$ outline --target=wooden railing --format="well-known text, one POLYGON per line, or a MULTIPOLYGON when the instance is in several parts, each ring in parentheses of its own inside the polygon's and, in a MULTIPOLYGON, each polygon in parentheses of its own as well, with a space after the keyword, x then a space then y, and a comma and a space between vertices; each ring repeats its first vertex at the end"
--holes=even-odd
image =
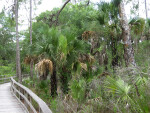
MULTIPOLYGON (((9 76, 7 75, 0 75, 0 84, 6 83, 10 82, 11 77, 15 78, 16 76, 7 77, 9 76)), ((23 78, 29 77, 29 75, 27 74, 23 74, 22 77, 23 78)))
POLYGON ((52 113, 52 112, 43 100, 41 99, 29 89, 21 84, 17 82, 11 77, 11 89, 12 91, 16 96, 22 103, 27 109, 29 112, 30 113, 52 113))
MULTIPOLYGON (((2 78, 0 78, 0 84, 6 83, 10 82, 11 77, 7 77, 5 76, 2 78)), ((13 76, 14 79, 16 76, 13 76)))

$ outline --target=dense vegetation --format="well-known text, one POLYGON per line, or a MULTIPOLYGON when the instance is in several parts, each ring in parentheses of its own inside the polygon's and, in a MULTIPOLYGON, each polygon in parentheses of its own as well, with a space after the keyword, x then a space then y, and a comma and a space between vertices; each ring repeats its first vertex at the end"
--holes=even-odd
MULTIPOLYGON (((114 0, 109 3, 101 2, 96 5, 91 3, 87 5, 87 1, 79 3, 68 3, 60 13, 58 16, 59 8, 55 8, 51 11, 44 12, 37 16, 34 22, 32 22, 32 45, 31 43, 29 29, 19 34, 19 36, 25 37, 20 42, 21 64, 21 72, 29 75, 31 63, 33 63, 34 69, 34 76, 30 76, 22 79, 24 85, 30 88, 47 103, 53 112, 76 113, 76 112, 93 113, 122 112, 145 113, 150 112, 150 70, 149 72, 150 64, 150 20, 148 19, 141 18, 137 16, 128 20, 129 33, 125 31, 126 35, 130 34, 131 42, 127 43, 124 42, 130 38, 124 38, 124 27, 122 23, 121 0, 114 0), (131 53, 128 53, 130 49, 132 50, 131 53)), ((11 17, 5 15, 4 10, 0 14, 0 22, 2 26, 0 29, 1 34, 0 35, 1 40, 0 43, 0 74, 15 74, 15 47, 16 43, 14 40, 14 22, 11 17)))

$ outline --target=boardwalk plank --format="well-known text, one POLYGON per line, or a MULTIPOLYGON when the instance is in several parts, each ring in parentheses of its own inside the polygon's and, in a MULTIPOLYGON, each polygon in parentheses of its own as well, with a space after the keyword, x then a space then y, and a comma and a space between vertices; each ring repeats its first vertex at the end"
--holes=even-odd
POLYGON ((9 83, 4 83, 6 84, 1 84, 0 87, 0 113, 27 113, 23 107, 15 97, 16 96, 13 96, 10 90, 10 88, 11 84, 9 83))

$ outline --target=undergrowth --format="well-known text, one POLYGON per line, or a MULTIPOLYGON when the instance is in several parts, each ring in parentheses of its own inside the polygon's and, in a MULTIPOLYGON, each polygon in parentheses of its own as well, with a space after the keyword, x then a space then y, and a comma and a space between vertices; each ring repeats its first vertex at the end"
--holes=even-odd
POLYGON ((146 113, 150 112, 150 84, 149 73, 141 68, 117 68, 115 74, 112 74, 104 76, 95 76, 90 80, 83 78, 71 80, 69 83, 69 91, 68 93, 63 95, 63 98, 58 97, 52 98, 50 94, 50 80, 41 81, 37 79, 33 81, 29 78, 23 80, 25 85, 29 87, 33 86, 32 90, 49 105, 50 109, 55 113, 61 112, 62 113, 98 113, 119 112, 140 113, 146 113), (134 70, 135 74, 133 76, 133 72, 134 70))

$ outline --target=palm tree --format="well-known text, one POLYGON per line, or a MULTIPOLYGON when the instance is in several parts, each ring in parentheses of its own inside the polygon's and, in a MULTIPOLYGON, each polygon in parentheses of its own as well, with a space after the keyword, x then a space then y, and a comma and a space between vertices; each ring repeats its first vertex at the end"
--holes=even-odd
POLYGON ((112 63, 113 67, 118 65, 118 53, 117 51, 118 41, 121 41, 121 37, 122 38, 124 45, 124 57, 126 65, 127 66, 131 65, 136 66, 135 60, 134 57, 134 53, 132 45, 131 37, 130 32, 130 30, 127 19, 125 12, 124 5, 124 1, 122 0, 113 0, 110 4, 108 3, 102 2, 99 7, 101 12, 99 17, 98 20, 100 23, 100 24, 104 26, 103 28, 106 29, 107 35, 104 37, 107 37, 107 41, 108 41, 107 47, 110 47, 111 45, 112 53, 112 58, 113 56, 112 63), (118 20, 118 15, 119 15, 121 19, 120 23, 118 23, 119 19, 118 20), (121 33, 121 29, 122 31, 122 36, 121 33), (120 24, 121 22, 121 26, 120 24))
POLYGON ((112 53, 112 61, 111 63, 113 67, 114 70, 115 68, 115 67, 119 65, 119 57, 120 59, 122 54, 123 53, 119 52, 118 46, 120 46, 119 43, 121 40, 121 28, 118 17, 119 13, 118 9, 113 2, 109 3, 108 3, 103 2, 99 4, 99 12, 100 12, 97 19, 100 24, 101 25, 103 29, 102 32, 103 30, 102 37, 106 38, 105 39, 105 45, 107 45, 107 47, 112 53), (122 53, 121 54, 121 55, 118 54, 122 53))
MULTIPOLYGON (((50 29, 48 25, 47 25, 42 22, 38 22, 33 24, 33 40, 34 44, 33 44, 29 47, 27 51, 29 51, 28 54, 30 56, 38 56, 39 62, 43 60, 41 59, 51 59, 51 61, 53 64, 53 73, 50 73, 51 77, 51 95, 53 96, 60 93, 61 95, 62 90, 61 90, 63 86, 62 82, 64 82, 60 79, 63 79, 63 75, 65 72, 69 74, 67 75, 70 75, 72 66, 73 63, 78 61, 78 57, 82 50, 82 48, 86 48, 84 46, 84 42, 80 40, 80 42, 70 31, 69 33, 67 28, 67 30, 63 30, 63 32, 58 31, 56 28, 52 28, 50 29), (64 35, 61 34, 63 33, 64 35)), ((47 73, 43 76, 47 76, 49 74, 47 73)), ((28 35, 27 36, 28 38, 28 35)), ((29 61, 30 63, 30 60, 29 61)))
POLYGON ((136 52, 137 54, 138 46, 138 38, 140 38, 141 37, 145 27, 145 20, 142 18, 133 18, 129 23, 129 24, 131 27, 131 34, 133 35, 132 37, 134 38, 131 39, 135 38, 134 39, 135 44, 136 48, 136 52), (133 37, 134 35, 135 36, 137 37, 133 37))

